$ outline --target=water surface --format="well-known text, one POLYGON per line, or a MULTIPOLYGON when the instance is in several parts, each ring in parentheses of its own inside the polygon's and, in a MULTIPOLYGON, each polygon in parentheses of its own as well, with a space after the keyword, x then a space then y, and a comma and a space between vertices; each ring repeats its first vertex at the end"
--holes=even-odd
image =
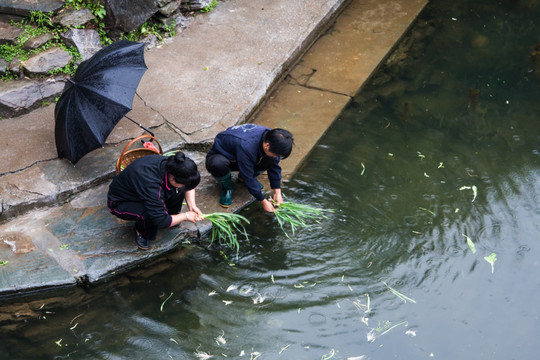
POLYGON ((540 61, 531 56, 540 39, 540 6, 532 1, 505 2, 481 0, 476 2, 432 0, 403 44, 336 120, 284 191, 290 200, 328 209, 327 218, 287 239, 273 218, 254 205, 242 214, 252 219, 249 242, 243 239, 239 256, 231 267, 216 251, 193 250, 174 268, 123 287, 112 287, 95 299, 67 309, 56 309, 3 341, 0 350, 8 359, 197 359, 211 355, 216 359, 534 359, 540 350, 537 339, 540 332, 540 204, 540 61), (497 255, 493 267, 485 258, 492 254, 497 255), (467 243, 467 237, 475 244, 475 254, 467 243))

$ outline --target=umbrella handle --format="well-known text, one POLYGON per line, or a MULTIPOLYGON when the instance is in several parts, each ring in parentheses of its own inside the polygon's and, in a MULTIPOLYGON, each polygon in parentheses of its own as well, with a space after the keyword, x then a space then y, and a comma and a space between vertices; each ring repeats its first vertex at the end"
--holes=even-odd
POLYGON ((155 137, 154 133, 144 126, 142 124, 138 123, 137 122, 126 115, 125 116, 125 117, 134 123, 147 132, 153 137, 155 137))

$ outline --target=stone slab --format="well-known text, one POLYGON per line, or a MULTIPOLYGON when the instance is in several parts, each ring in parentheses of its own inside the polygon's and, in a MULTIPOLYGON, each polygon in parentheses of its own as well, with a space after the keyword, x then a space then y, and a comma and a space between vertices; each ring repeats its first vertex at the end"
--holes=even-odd
POLYGON ((23 16, 29 16, 32 11, 41 11, 44 13, 55 12, 61 9, 64 5, 64 1, 60 0, 38 0, 40 1, 32 0, 0 0, 0 12, 6 14, 11 14, 23 16))
POLYGON ((323 90, 309 88, 297 85, 292 81, 288 81, 280 86, 257 116, 254 122, 271 128, 279 127, 287 129, 293 134, 295 144, 291 155, 281 163, 284 178, 290 177, 315 145, 341 111, 349 101, 350 97, 323 90))
POLYGON ((347 10, 337 20, 331 31, 322 36, 306 54, 299 65, 292 72, 291 76, 298 79, 305 86, 353 96, 358 92, 359 86, 366 81, 410 26, 425 4, 426 0, 390 0, 386 1, 368 0, 366 1, 353 1, 347 10))
POLYGON ((174 40, 147 54, 146 61, 149 68, 139 87, 139 93, 147 105, 155 109, 184 134, 194 136, 194 141, 211 140, 220 131, 232 125, 246 121, 250 115, 264 99, 272 86, 319 34, 320 29, 346 1, 340 0, 293 1, 287 0, 261 1, 240 0, 233 2, 224 2, 204 17, 196 17, 194 22, 174 40))

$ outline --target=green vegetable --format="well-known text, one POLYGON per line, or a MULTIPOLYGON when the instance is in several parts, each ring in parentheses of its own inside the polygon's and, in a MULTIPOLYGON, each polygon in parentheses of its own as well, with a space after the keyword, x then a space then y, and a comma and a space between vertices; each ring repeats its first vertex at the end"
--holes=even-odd
POLYGON ((232 249, 236 249, 237 256, 239 251, 239 244, 236 232, 239 232, 243 234, 248 238, 243 222, 248 224, 250 223, 248 219, 241 215, 232 213, 217 212, 210 214, 203 214, 202 217, 212 223, 211 244, 217 240, 222 245, 226 245, 232 249))
POLYGON ((311 206, 287 201, 279 205, 279 207, 274 210, 274 214, 281 228, 288 238, 291 238, 285 229, 285 225, 290 225, 293 236, 297 227, 309 227, 307 220, 313 220, 318 224, 322 218, 327 218, 325 213, 335 211, 332 209, 323 209, 312 207, 311 206))

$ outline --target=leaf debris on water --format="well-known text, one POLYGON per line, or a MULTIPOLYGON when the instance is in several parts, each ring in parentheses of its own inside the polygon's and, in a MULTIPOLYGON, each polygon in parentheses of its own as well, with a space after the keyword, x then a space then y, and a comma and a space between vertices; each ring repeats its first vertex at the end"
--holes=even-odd
POLYGON ((476 186, 474 185, 470 186, 463 186, 460 188, 459 189, 460 191, 467 190, 467 189, 472 190, 473 194, 473 198, 471 202, 474 202, 477 196, 478 191, 476 186))
POLYGON ((497 257, 495 253, 492 253, 488 256, 484 257, 484 258, 487 262, 491 264, 492 274, 494 271, 494 264, 497 259, 497 257))
POLYGON ((436 214, 432 211, 428 209, 421 207, 419 207, 419 209, 430 213, 431 215, 436 216, 436 214))
POLYGON ((232 301, 222 300, 222 302, 226 305, 228 305, 232 304, 232 301))
POLYGON ((208 295, 209 296, 213 296, 217 295, 217 292, 215 290, 211 291, 208 295))
POLYGON ((473 253, 474 255, 476 252, 476 248, 474 243, 473 242, 467 235, 463 234, 463 237, 464 235, 467 241, 467 243, 469 247, 473 253))
POLYGON ((383 281, 383 283, 390 291, 404 302, 406 303, 408 301, 413 302, 411 303, 415 303, 417 302, 413 299, 403 294, 389 286, 386 282, 383 281))
POLYGON ((265 298, 266 297, 264 297, 259 293, 258 292, 256 296, 252 298, 254 304, 259 304, 263 302, 264 302, 265 298))
POLYGON ((165 303, 172 297, 173 293, 172 291, 169 296, 162 302, 160 309, 161 312, 163 312, 163 308, 165 303))
POLYGON ((208 353, 197 350, 194 353, 195 356, 199 359, 204 360, 209 359, 213 357, 213 355, 208 354, 208 353))
POLYGON ((390 321, 386 321, 384 325, 385 326, 381 328, 379 323, 379 327, 375 330, 380 331, 385 330, 378 336, 381 336, 387 333, 398 326, 403 325, 407 326, 408 324, 408 322, 407 321, 403 321, 399 323, 392 326, 390 321))
POLYGON ((327 354, 323 355, 321 358, 321 360, 328 360, 334 357, 335 355, 335 351, 334 349, 330 349, 332 350, 327 354))
POLYGON ((280 354, 286 350, 290 347, 290 344, 289 344, 285 346, 280 350, 279 354, 280 354))
POLYGON ((222 329, 222 335, 219 335, 219 336, 215 338, 216 343, 219 345, 225 345, 226 343, 226 341, 224 337, 224 332, 222 329))
POLYGON ((364 173, 366 168, 363 162, 361 162, 362 170, 360 175, 362 176, 364 173))
POLYGON ((226 292, 229 292, 237 289, 238 287, 238 285, 233 285, 235 284, 231 285, 227 288, 226 292))
POLYGON ((416 331, 411 329, 408 329, 405 333, 406 335, 410 335, 411 337, 415 337, 416 335, 416 331))

